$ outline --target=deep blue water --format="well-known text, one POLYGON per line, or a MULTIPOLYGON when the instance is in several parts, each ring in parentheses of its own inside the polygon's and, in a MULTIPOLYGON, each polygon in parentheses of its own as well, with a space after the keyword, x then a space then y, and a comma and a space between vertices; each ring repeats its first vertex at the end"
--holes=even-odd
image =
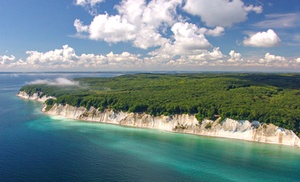
POLYGON ((27 82, 39 79, 53 79, 59 77, 70 78, 84 76, 98 76, 105 77, 118 75, 120 73, 77 74, 73 73, 65 74, 25 74, 1 73, 0 78, 0 181, 298 181, 300 168, 300 149, 298 148, 242 141, 171 133, 155 130, 132 128, 112 125, 82 122, 56 117, 47 116, 40 112, 41 104, 33 101, 22 100, 15 96, 21 86, 27 82))

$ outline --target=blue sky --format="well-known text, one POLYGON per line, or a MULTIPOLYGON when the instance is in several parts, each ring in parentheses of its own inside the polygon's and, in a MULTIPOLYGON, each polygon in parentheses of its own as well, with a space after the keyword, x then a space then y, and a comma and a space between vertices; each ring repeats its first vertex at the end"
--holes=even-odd
POLYGON ((141 0, 25 0, 5 0, 0 2, 0 71, 112 71, 129 70, 152 71, 158 70, 225 71, 290 71, 299 72, 300 64, 300 1, 296 0, 280 1, 260 0, 141 0))

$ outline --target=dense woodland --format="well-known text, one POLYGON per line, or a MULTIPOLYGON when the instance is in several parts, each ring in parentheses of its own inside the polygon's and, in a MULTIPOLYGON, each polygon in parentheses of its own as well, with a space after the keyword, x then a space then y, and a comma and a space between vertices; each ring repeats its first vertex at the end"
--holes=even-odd
POLYGON ((196 114, 198 120, 201 121, 205 118, 214 119, 218 117, 252 121, 255 120, 266 123, 273 123, 284 128, 291 129, 299 135, 300 109, 300 75, 296 74, 135 74, 131 75, 126 75, 110 78, 80 78, 74 79, 80 83, 80 86, 73 86, 33 85, 26 85, 20 89, 30 94, 37 92, 42 92, 42 96, 47 95, 55 96, 57 100, 49 99, 46 103, 51 107, 54 103, 69 104, 75 106, 82 106, 88 108, 92 106, 100 110, 109 109, 119 110, 131 112, 144 112, 155 116, 160 115, 169 115, 186 113, 191 114, 196 114))

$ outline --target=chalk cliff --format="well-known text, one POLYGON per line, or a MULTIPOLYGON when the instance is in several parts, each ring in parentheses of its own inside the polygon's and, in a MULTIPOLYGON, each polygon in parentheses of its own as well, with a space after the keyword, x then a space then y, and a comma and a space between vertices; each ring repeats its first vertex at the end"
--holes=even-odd
MULTIPOLYGON (((246 120, 236 121, 228 118, 221 121, 220 118, 215 121, 209 120, 204 120, 199 123, 195 116, 186 114, 167 116, 156 116, 156 117, 143 113, 129 113, 121 111, 117 112, 110 110, 106 110, 102 112, 95 108, 91 107, 89 110, 83 107, 75 107, 68 105, 54 104, 51 110, 45 111, 46 105, 42 110, 50 115, 59 115, 68 118, 92 122, 99 122, 122 125, 136 127, 158 129, 168 131, 184 133, 217 137, 231 138, 258 142, 278 144, 300 147, 300 140, 296 134, 292 131, 281 128, 272 124, 262 124, 257 121, 250 122, 246 120)), ((36 100, 42 102, 52 97, 45 97, 40 98, 38 93, 28 96, 25 92, 20 92, 18 96, 25 99, 36 100)))
POLYGON ((17 95, 19 97, 24 99, 33 100, 41 102, 45 102, 48 99, 52 98, 53 99, 57 99, 54 97, 50 96, 46 96, 40 97, 42 93, 40 92, 35 93, 31 95, 29 95, 25 92, 24 91, 20 91, 17 95))

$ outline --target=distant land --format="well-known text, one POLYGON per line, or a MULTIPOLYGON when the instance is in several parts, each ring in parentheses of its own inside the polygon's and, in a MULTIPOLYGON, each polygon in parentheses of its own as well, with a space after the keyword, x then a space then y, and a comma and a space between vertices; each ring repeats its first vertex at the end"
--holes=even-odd
POLYGON ((125 75, 109 78, 77 78, 73 80, 60 80, 66 84, 48 81, 34 82, 24 86, 20 90, 19 96, 25 98, 34 96, 40 98, 46 97, 44 111, 54 114, 63 115, 76 119, 116 123, 124 121, 124 125, 130 125, 135 126, 137 122, 144 122, 145 127, 162 129, 207 135, 250 140, 269 143, 281 143, 284 135, 291 137, 288 130, 292 131, 299 136, 300 132, 299 128, 300 116, 299 110, 300 106, 299 100, 300 92, 300 74, 289 73, 283 74, 251 73, 205 73, 151 74, 142 73, 125 75), (155 118, 165 125, 169 121, 173 120, 177 122, 168 128, 153 125, 155 118), (108 113, 116 115, 103 119, 102 113, 108 113), (213 130, 218 131, 226 131, 226 134, 212 134, 213 130), (73 108, 73 115, 66 113, 69 107, 73 108), (129 113, 137 114, 128 121, 129 113), (242 132, 233 136, 227 132, 237 132, 242 132), (240 134, 247 132, 248 138, 240 134), (274 135, 274 141, 269 138, 274 135), (78 112, 75 108, 82 108, 78 112), (141 121, 136 121, 139 116, 141 121), (170 119, 160 120, 165 117, 170 119), (197 130, 202 127, 203 131, 197 130), (65 109, 65 113, 60 112, 65 109), (152 125, 149 125, 151 119, 152 125))

